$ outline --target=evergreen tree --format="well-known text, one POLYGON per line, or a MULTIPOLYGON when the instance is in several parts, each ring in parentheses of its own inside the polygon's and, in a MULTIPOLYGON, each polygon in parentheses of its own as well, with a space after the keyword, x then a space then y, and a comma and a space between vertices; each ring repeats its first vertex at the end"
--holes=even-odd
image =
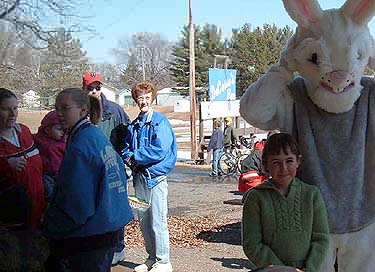
POLYGON ((262 28, 258 27, 252 30, 250 24, 246 24, 239 30, 233 30, 231 44, 234 48, 231 52, 232 60, 232 65, 237 71, 237 96, 240 97, 245 90, 250 84, 258 79, 266 70, 271 65, 278 62, 282 50, 285 46, 292 33, 291 29, 287 26, 281 29, 273 25, 265 24, 262 28))
MULTIPOLYGON (((207 24, 202 27, 196 25, 194 34, 195 50, 195 68, 196 96, 198 101, 207 99, 208 91, 208 69, 213 66, 214 55, 223 54, 224 48, 221 31, 216 25, 207 24)), ((189 87, 189 77, 190 73, 189 66, 189 29, 186 25, 181 32, 182 36, 177 45, 173 48, 173 52, 172 54, 174 58, 171 64, 170 70, 175 81, 179 87, 189 87)), ((189 96, 189 89, 176 90, 185 96, 189 96)))

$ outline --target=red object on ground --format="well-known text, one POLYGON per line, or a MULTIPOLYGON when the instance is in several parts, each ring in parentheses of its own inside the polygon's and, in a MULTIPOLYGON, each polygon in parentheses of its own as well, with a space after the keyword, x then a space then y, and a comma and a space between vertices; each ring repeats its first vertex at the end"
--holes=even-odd
POLYGON ((248 191, 248 190, 257 186, 264 182, 267 178, 267 176, 263 175, 259 175, 257 171, 252 170, 241 174, 239 178, 238 185, 238 190, 242 193, 244 193, 248 191))

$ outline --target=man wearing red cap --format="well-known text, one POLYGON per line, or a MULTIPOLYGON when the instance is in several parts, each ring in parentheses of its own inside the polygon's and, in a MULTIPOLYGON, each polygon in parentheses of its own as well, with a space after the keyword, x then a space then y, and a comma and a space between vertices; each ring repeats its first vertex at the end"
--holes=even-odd
POLYGON ((98 98, 101 102, 103 112, 101 121, 98 126, 101 128, 104 133, 110 140, 116 151, 121 155, 121 152, 124 147, 125 131, 126 126, 130 123, 130 119, 121 106, 111 101, 107 100, 105 96, 101 91, 102 86, 103 82, 102 78, 100 74, 95 72, 89 72, 83 75, 83 90, 89 94, 94 96, 98 98))
MULTIPOLYGON (((95 72, 89 72, 83 75, 83 91, 98 98, 101 102, 103 112, 102 115, 101 121, 98 126, 110 140, 116 151, 118 153, 121 155, 121 152, 125 146, 126 127, 130 123, 130 119, 121 106, 111 101, 107 100, 105 96, 101 91, 101 89, 103 82, 102 78, 100 74, 95 72)), ((116 264, 124 259, 125 259, 124 231, 119 234, 119 243, 116 249, 112 262, 112 264, 116 264)))

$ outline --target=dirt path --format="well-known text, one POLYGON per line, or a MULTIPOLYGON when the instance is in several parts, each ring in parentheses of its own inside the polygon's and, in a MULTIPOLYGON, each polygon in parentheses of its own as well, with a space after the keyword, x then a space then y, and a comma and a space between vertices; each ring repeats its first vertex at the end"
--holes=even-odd
MULTIPOLYGON (((169 214, 172 216, 183 217, 208 216, 218 223, 218 227, 214 230, 199 233, 197 240, 199 245, 186 247, 177 246, 171 245, 171 261, 175 272, 200 271, 200 272, 223 271, 249 271, 251 267, 249 262, 243 252, 240 244, 241 240, 240 221, 243 207, 223 204, 224 200, 235 198, 242 198, 237 193, 237 179, 228 177, 212 178, 208 176, 210 171, 208 167, 193 168, 189 167, 176 167, 169 178, 169 214)), ((126 261, 115 267, 111 271, 129 271, 128 268, 133 268, 138 264, 143 262, 147 256, 144 250, 143 246, 127 246, 127 256, 126 261)), ((175 229, 171 231, 171 236, 174 236, 174 231, 180 231, 175 229)))

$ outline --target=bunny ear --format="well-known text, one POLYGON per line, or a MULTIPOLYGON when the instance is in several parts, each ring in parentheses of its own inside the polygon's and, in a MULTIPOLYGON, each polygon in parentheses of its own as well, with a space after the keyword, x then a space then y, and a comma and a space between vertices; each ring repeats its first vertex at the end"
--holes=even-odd
POLYGON ((283 4, 289 15, 299 26, 306 27, 310 24, 315 22, 319 20, 319 19, 322 15, 322 10, 318 2, 314 0, 283 0, 283 4))
POLYGON ((347 0, 343 6, 340 9, 344 15, 345 15, 352 19, 353 21, 354 22, 358 24, 363 25, 367 24, 372 18, 374 14, 375 10, 375 1, 373 0, 347 0))

